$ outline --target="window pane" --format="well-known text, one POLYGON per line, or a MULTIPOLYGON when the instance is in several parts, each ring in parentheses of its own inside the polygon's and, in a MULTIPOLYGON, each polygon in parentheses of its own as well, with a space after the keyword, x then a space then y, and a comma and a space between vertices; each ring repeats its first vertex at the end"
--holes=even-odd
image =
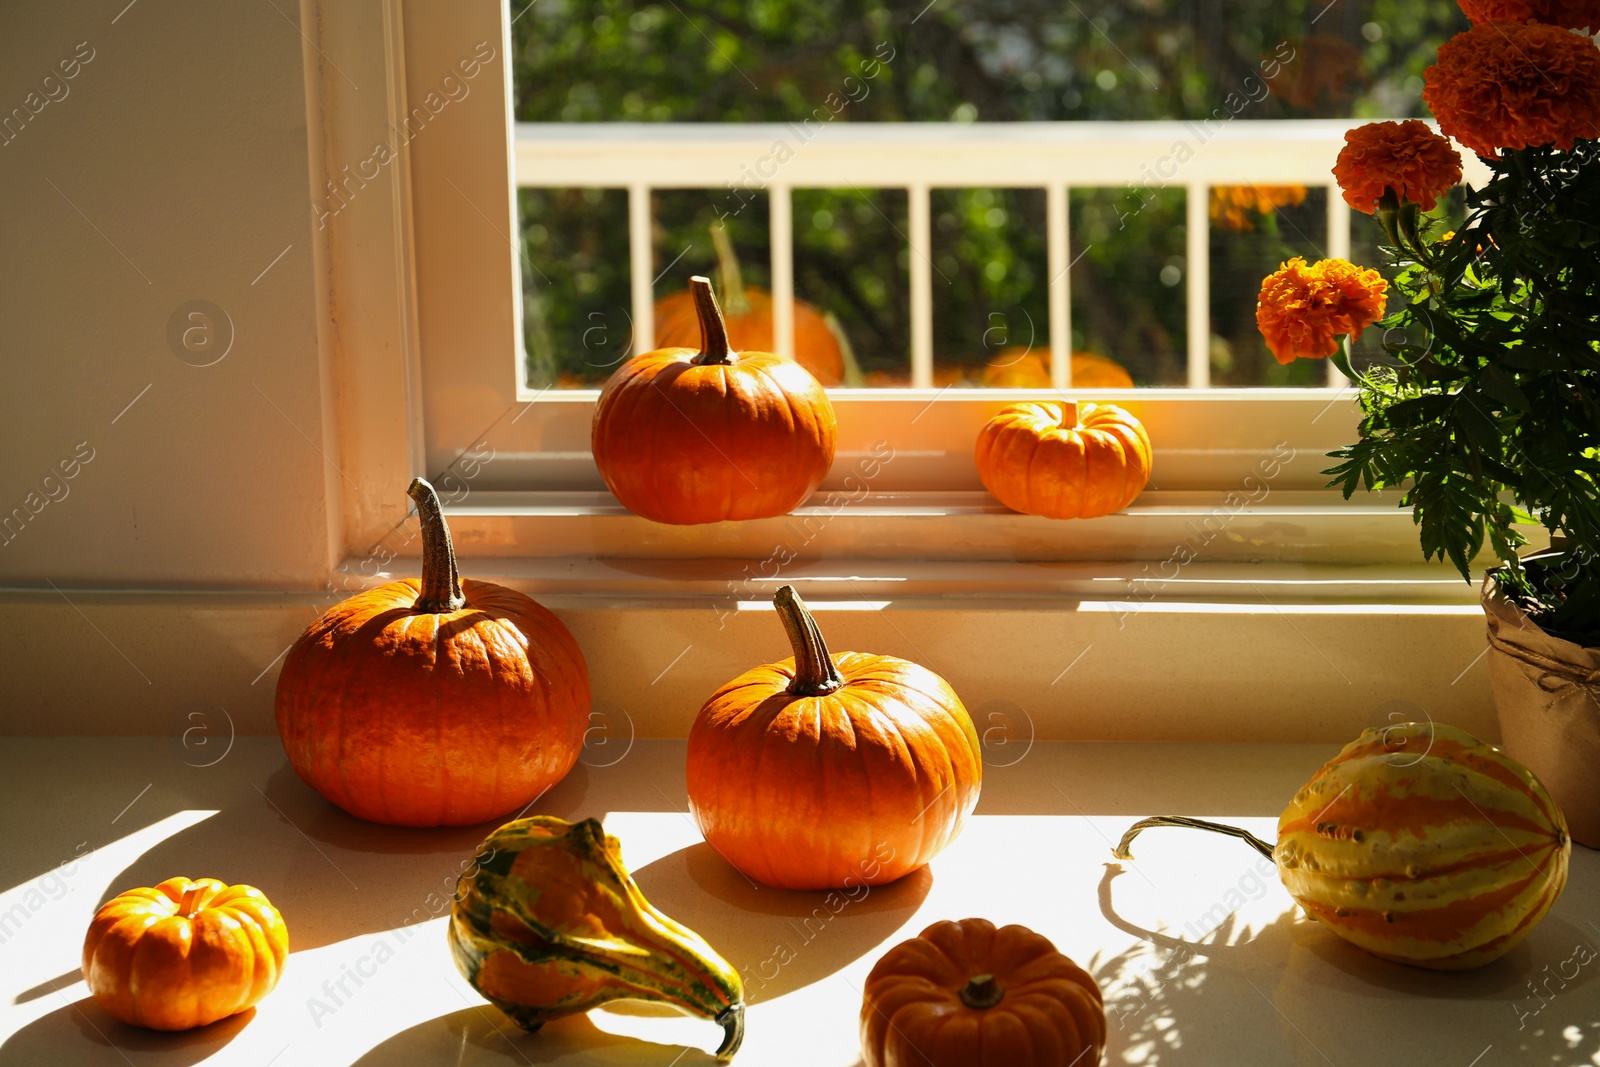
POLYGON ((1468 25, 1457 4, 1443 0, 1140 0, 1077 0, 1070 4, 945 0, 924 6, 877 0, 769 0, 737 4, 719 0, 512 0, 517 119, 538 122, 658 121, 751 122, 822 121, 1231 120, 1421 115, 1422 72, 1440 43, 1468 25))
POLYGON ((1245 185, 1215 186, 1209 192, 1211 297, 1209 310, 1211 331, 1209 357, 1212 386, 1323 386, 1327 383, 1326 363, 1303 359, 1287 366, 1280 365, 1267 348, 1256 325, 1255 312, 1261 280, 1290 258, 1300 256, 1311 262, 1324 257, 1327 243, 1327 190, 1302 186, 1245 185))
POLYGON ((1049 356, 1045 195, 1043 189, 936 189, 929 194, 932 231, 934 370, 934 385, 1044 387, 1049 385, 1049 356))
MULTIPOLYGON (((907 6, 886 0, 730 3, 719 0, 511 0, 516 119, 527 122, 672 122, 785 123, 798 132, 849 122, 1171 121, 1193 131, 1192 153, 1205 154, 1210 135, 1232 123, 1423 116, 1422 75, 1442 42, 1468 25, 1457 4, 1440 0, 1236 0, 1232 2, 1079 0, 1069 6, 957 0, 907 6)), ((933 267, 934 384, 1021 385, 1049 372, 1043 191, 984 188, 934 190, 931 248, 908 251, 904 192, 851 188, 794 192, 794 265, 801 358, 829 384, 909 384, 909 256, 927 256, 933 267)), ((1072 349, 1113 377, 1094 383, 1181 387, 1188 382, 1184 190, 1191 173, 1161 174, 1120 187, 1090 190, 1070 166, 1052 177, 1071 187, 1072 349)), ((1327 189, 1258 186, 1243 174, 1213 207, 1208 256, 1210 334, 1202 357, 1216 386, 1319 386, 1328 381, 1324 363, 1279 366, 1262 345, 1252 318, 1260 279, 1292 254, 1314 259, 1327 248, 1327 189)), ((587 229, 544 219, 545 250, 558 269, 528 284, 529 381, 595 384, 627 332, 626 198, 613 192, 603 212, 591 211, 587 229)), ((657 298, 671 301, 692 273, 717 273, 708 225, 723 214, 748 288, 770 290, 766 194, 713 189, 657 192, 653 260, 657 298)), ((1357 215, 1351 258, 1390 271, 1370 241, 1370 219, 1357 215)), ((1371 332, 1355 346, 1357 366, 1382 357, 1379 335, 1371 332)), ((860 184, 885 180, 865 165, 860 184)), ((1009 161, 996 155, 997 181, 1009 161)), ((747 294, 728 293, 736 310, 747 294)))
POLYGON ((1072 189, 1069 196, 1071 284, 1074 351, 1108 359, 1126 369, 1138 386, 1183 386, 1187 381, 1187 318, 1185 301, 1186 197, 1183 189, 1072 189))
MULTIPOLYGON (((1426 347, 1429 341, 1421 327, 1413 325, 1407 332, 1398 330, 1385 337, 1383 330, 1371 329, 1352 345, 1352 366, 1357 369, 1368 369, 1374 366, 1394 364, 1395 359, 1381 347, 1385 342, 1426 347)), ((1393 273, 1378 246, 1388 242, 1376 217, 1353 212, 1351 227, 1351 259, 1358 264, 1377 267, 1389 278, 1393 273)), ((1439 240, 1461 225, 1465 219, 1465 194, 1458 186, 1441 198, 1433 211, 1427 214, 1420 231, 1430 239, 1439 240)), ((1387 310, 1391 313, 1398 310, 1397 297, 1391 285, 1387 310)))
POLYGON ((630 352, 631 332, 627 206, 625 189, 525 189, 519 190, 519 213, 522 235, 523 326, 529 387, 591 387, 601 383, 630 352))
MULTIPOLYGON (((909 385, 910 311, 909 304, 908 199, 905 191, 897 189, 795 189, 792 195, 795 256, 795 288, 797 297, 822 316, 840 344, 845 386, 909 385)), ((797 321, 797 353, 802 335, 797 321)))

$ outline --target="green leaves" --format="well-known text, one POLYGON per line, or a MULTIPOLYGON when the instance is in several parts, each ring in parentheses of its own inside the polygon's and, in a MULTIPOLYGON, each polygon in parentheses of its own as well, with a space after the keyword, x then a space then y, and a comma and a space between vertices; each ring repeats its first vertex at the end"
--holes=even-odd
POLYGON ((1600 581, 1594 564, 1600 545, 1600 461, 1600 227, 1600 145, 1586 140, 1569 153, 1531 149, 1516 160, 1491 161, 1493 180, 1468 194, 1469 217, 1457 236, 1422 265, 1401 264, 1395 287, 1413 302, 1383 323, 1412 339, 1388 347, 1401 366, 1360 379, 1360 441, 1331 454, 1345 461, 1326 472, 1347 498, 1356 489, 1408 485, 1400 506, 1412 508, 1424 557, 1447 559, 1469 580, 1471 560, 1487 543, 1498 558, 1512 562, 1527 539, 1521 528, 1537 522, 1570 538, 1572 557, 1587 562, 1561 581, 1529 579, 1515 563, 1507 585, 1536 616, 1576 631, 1600 632, 1600 581), (1418 325, 1427 333, 1426 345, 1414 343, 1418 325))

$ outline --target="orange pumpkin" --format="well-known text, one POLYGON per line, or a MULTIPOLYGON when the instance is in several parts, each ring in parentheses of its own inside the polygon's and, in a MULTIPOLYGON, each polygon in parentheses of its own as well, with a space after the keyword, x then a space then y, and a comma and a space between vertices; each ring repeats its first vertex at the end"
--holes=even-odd
POLYGON ((597 404, 592 426, 592 455, 609 489, 628 510, 661 523, 691 524, 778 516, 801 504, 825 477, 833 458, 837 434, 833 408, 822 386, 802 367, 765 352, 734 353, 730 348, 725 324, 708 279, 695 276, 690 283, 699 305, 701 348, 664 348, 629 359, 609 380, 597 404))
MULTIPOLYGON (((1009 348, 1001 351, 985 366, 981 379, 983 386, 1001 388, 1050 388, 1049 352, 1023 348, 1009 348)), ((1072 388, 1134 388, 1134 382, 1126 369, 1112 360, 1091 352, 1073 351, 1070 358, 1072 388)))
POLYGON ((984 486, 1003 504, 1016 511, 1052 518, 1088 518, 1111 514, 1127 506, 1141 493, 1149 478, 1152 456, 1150 441, 1140 421, 1116 405, 1048 401, 1007 405, 983 427, 977 440, 975 461, 984 486))
POLYGON ((921 666, 895 657, 849 652, 831 656, 818 627, 793 587, 783 586, 774 601, 793 650, 794 658, 754 668, 720 688, 701 709, 688 737, 687 788, 691 812, 709 844, 728 862, 755 881, 786 889, 846 888, 891 882, 925 865, 956 836, 978 799, 982 776, 979 739, 959 698, 942 678, 921 666))
POLYGON ((276 690, 276 720, 289 760, 301 778, 334 804, 365 820, 405 826, 472 825, 527 805, 565 776, 578 758, 588 723, 591 690, 584 656, 569 631, 552 613, 522 593, 494 584, 460 579, 447 526, 431 484, 416 478, 407 491, 418 507, 422 538, 422 579, 401 579, 358 594, 329 609, 305 631, 288 653, 276 690))
MULTIPOLYGON (((714 224, 710 232, 717 255, 726 329, 730 346, 737 351, 772 352, 775 347, 772 297, 767 291, 743 285, 740 267, 721 222, 714 224)), ((823 314, 811 305, 795 297, 792 304, 795 360, 825 386, 839 385, 845 378, 845 364, 842 346, 823 314)), ((702 337, 696 300, 691 288, 665 296, 654 305, 655 343, 657 348, 694 347, 702 337)))
POLYGON ((998 929, 985 919, 938 922, 887 952, 872 969, 865 983, 860 1025, 864 1064, 871 1067, 1095 1067, 1100 1063, 1107 1033, 1102 995, 1094 979, 1041 935, 1016 924, 998 929))
POLYGON ((92 919, 83 948, 82 970, 93 998, 104 1011, 123 1022, 158 1030, 175 1031, 203 1026, 251 1008, 276 987, 288 954, 288 932, 281 916, 259 889, 245 885, 229 886, 217 880, 174 877, 153 888, 138 888, 122 893, 103 905, 92 919))

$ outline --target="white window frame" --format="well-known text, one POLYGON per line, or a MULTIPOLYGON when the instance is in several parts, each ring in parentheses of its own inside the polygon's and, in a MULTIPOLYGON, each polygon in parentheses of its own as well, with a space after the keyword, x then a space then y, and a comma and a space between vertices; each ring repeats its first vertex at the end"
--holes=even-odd
MULTIPOLYGON (((632 246, 648 249, 646 190, 620 154, 602 182, 573 149, 597 131, 518 128, 511 121, 510 25, 504 0, 437 5, 411 0, 304 0, 325 64, 311 75, 325 115, 320 169, 331 184, 313 191, 313 204, 327 212, 323 261, 339 411, 347 561, 360 560, 394 537, 408 510, 402 488, 414 474, 455 481, 444 488, 463 557, 611 556, 762 558, 785 527, 781 519, 681 531, 626 515, 605 492, 587 450, 596 390, 529 391, 522 379, 517 170, 537 170, 537 184, 621 184, 633 188, 632 246), (375 179, 371 159, 381 143, 394 151, 375 179)), ((1324 488, 1325 452, 1352 439, 1357 417, 1350 390, 1327 389, 1159 389, 1073 391, 1125 405, 1145 422, 1157 447, 1153 487, 1127 513, 1092 523, 1054 523, 1010 514, 983 495, 970 454, 979 425, 1005 403, 1041 395, 1025 390, 830 390, 841 426, 837 460, 827 482, 793 521, 824 519, 829 533, 809 546, 825 556, 965 560, 1165 560, 1191 529, 1222 513, 1234 524, 1242 491, 1252 533, 1208 545, 1208 559, 1327 564, 1418 563, 1414 528, 1388 497, 1340 498, 1324 488), (861 465, 885 440, 896 453, 861 496, 861 465), (1250 480, 1259 478, 1269 463, 1273 514, 1262 520, 1250 480)), ((840 168, 864 137, 898 137, 910 151, 942 151, 938 181, 912 189, 912 240, 926 238, 928 185, 1045 187, 1052 221, 1051 262, 1066 257, 1066 172, 1076 185, 1124 186, 1166 141, 1164 129, 1109 124, 1029 124, 1038 148, 1001 183, 973 147, 986 132, 945 127, 828 129, 785 166, 778 190, 841 185, 840 168), (1085 139, 1124 146, 1081 159, 1085 139)), ((1325 185, 1343 123, 1240 123, 1223 127, 1183 169, 1189 202, 1191 344, 1205 345, 1206 185, 1238 180, 1239 166, 1263 137, 1293 136, 1299 151, 1276 151, 1250 181, 1325 185)), ((674 163, 651 166, 652 186, 718 188, 768 131, 748 128, 712 137, 674 163)), ((913 381, 928 382, 932 366, 927 272, 913 272, 913 381)), ((773 286, 781 308, 792 293, 788 212, 775 206, 773 286)), ((1349 213, 1330 189, 1328 254, 1348 254, 1349 213)), ((634 319, 649 335, 649 260, 634 269, 634 319)), ((1053 374, 1066 386, 1068 331, 1052 329, 1053 374)), ((1048 298, 1056 322, 1071 314, 1062 276, 1048 298)), ((1205 361, 1190 355, 1191 385, 1203 386, 1205 361)), ((625 131, 635 138, 682 135, 646 127, 625 131)), ((779 348, 791 347, 786 321, 780 321, 779 348)))

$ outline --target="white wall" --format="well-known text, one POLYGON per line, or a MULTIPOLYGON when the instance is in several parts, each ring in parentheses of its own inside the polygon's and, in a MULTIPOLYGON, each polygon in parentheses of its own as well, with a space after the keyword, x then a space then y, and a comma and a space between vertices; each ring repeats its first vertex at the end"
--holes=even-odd
POLYGON ((0 4, 0 119, 57 95, 24 123, 14 115, 0 152, 0 516, 41 507, 23 526, 16 517, 0 542, 0 583, 6 586, 308 588, 322 584, 330 557, 325 462, 338 463, 321 411, 308 168, 306 82, 297 4, 103 0, 103 2, 0 4), (200 368, 177 358, 167 342, 168 318, 190 300, 209 300, 231 317, 235 338, 227 356, 200 368), (84 443, 75 478, 60 481, 57 466, 84 443), (68 81, 57 66, 76 54, 91 56, 68 81))

